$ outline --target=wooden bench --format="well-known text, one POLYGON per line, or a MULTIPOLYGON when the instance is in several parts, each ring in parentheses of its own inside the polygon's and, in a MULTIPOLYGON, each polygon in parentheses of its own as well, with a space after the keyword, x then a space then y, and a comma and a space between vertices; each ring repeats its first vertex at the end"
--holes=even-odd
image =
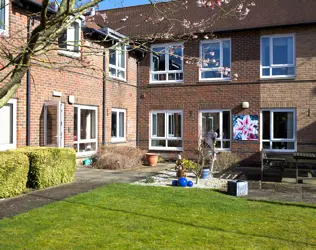
POLYGON ((265 170, 270 169, 278 169, 280 172, 280 177, 282 177, 282 174, 284 170, 285 160, 284 158, 276 158, 268 157, 264 149, 261 152, 261 181, 263 181, 264 174, 265 170))
POLYGON ((316 153, 300 153, 298 152, 293 154, 293 157, 296 161, 296 182, 297 184, 299 180, 310 180, 316 178, 313 176, 313 172, 312 170, 307 172, 307 177, 299 177, 298 172, 299 170, 298 165, 298 161, 301 160, 316 160, 316 153))

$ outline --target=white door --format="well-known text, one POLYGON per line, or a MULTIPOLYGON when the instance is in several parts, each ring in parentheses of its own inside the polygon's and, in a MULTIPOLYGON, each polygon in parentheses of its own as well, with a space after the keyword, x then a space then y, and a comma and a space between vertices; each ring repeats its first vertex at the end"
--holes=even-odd
POLYGON ((44 145, 50 147, 54 147, 63 148, 64 146, 64 104, 60 102, 46 102, 44 105, 44 145))

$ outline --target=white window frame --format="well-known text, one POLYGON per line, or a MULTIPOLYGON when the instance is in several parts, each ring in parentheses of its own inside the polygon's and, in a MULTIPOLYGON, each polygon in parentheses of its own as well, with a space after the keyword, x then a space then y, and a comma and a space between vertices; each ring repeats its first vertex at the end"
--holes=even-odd
MULTIPOLYGON (((116 79, 124 81, 126 81, 126 75, 127 57, 126 46, 125 45, 121 46, 117 46, 114 48, 110 48, 110 49, 115 50, 116 56, 116 65, 111 64, 109 59, 109 68, 115 69, 117 73, 117 70, 123 71, 125 77, 123 78, 112 75, 110 70, 109 69, 109 74, 110 78, 116 79), (124 59, 125 65, 124 63, 124 68, 118 66, 118 58, 122 52, 123 53, 124 53, 125 61, 124 59), (122 51, 122 47, 124 47, 124 50, 122 51)), ((109 57, 110 59, 110 55, 109 53, 109 57)), ((110 54, 110 50, 109 51, 110 54)))
POLYGON ((203 113, 219 113, 219 137, 215 140, 221 142, 221 148, 214 148, 218 151, 222 151, 220 152, 227 151, 231 151, 232 143, 232 135, 233 131, 232 126, 232 111, 229 109, 201 109, 199 113, 199 131, 200 139, 201 139, 203 135, 202 136, 203 127, 202 129, 203 124, 202 121, 203 117, 203 113), (229 112, 230 122, 230 139, 224 139, 222 138, 223 132, 223 112, 229 112), (223 142, 226 142, 224 141, 229 141, 230 143, 230 148, 223 148, 223 142))
MULTIPOLYGON (((127 124, 126 119, 126 109, 114 108, 112 108, 111 113, 111 118, 114 111, 117 115, 117 121, 116 132, 117 136, 115 137, 114 137, 111 135, 111 142, 126 142, 126 128, 127 124), (119 113, 122 112, 124 113, 124 137, 119 137, 119 124, 120 122, 119 113)), ((111 123, 111 132, 112 134, 112 121, 111 123)))
POLYGON ((200 43, 200 58, 201 64, 199 70, 199 81, 231 81, 232 77, 231 76, 232 54, 231 56, 232 51, 232 47, 231 38, 227 38, 223 39, 207 40, 202 40, 200 43), (203 64, 203 57, 202 52, 203 54, 202 45, 205 44, 210 44, 213 43, 220 43, 220 59, 219 66, 214 68, 202 68, 203 64), (219 78, 202 78, 202 74, 203 72, 212 71, 220 71, 220 70, 223 66, 223 42, 226 41, 230 41, 230 77, 223 77, 224 75, 223 70, 221 70, 221 77, 219 78))
POLYGON ((5 28, 4 29, 0 29, 0 36, 9 36, 9 16, 10 12, 9 11, 10 5, 9 0, 5 0, 5 17, 4 24, 5 28))
POLYGON ((82 21, 81 18, 74 21, 74 23, 78 23, 79 30, 78 32, 79 50, 77 51, 74 50, 74 46, 73 45, 74 41, 74 37, 72 42, 69 38, 70 37, 74 36, 73 31, 72 33, 70 27, 67 28, 67 39, 66 43, 67 43, 67 49, 59 48, 58 54, 63 55, 74 58, 79 58, 81 55, 81 51, 80 53, 81 47, 81 25, 82 21))
POLYGON ((164 44, 157 44, 151 45, 150 62, 150 84, 169 83, 183 83, 184 81, 184 59, 183 61, 184 53, 184 48, 183 43, 166 43, 164 44), (169 54, 169 47, 178 47, 181 46, 182 48, 182 56, 181 63, 182 70, 169 70, 169 54), (153 50, 154 48, 158 48, 161 47, 165 47, 164 51, 168 51, 168 52, 165 52, 165 70, 163 71, 154 71, 153 56, 153 50), (176 73, 182 73, 183 75, 183 79, 181 80, 168 80, 168 74, 172 74, 176 73), (166 80, 161 81, 157 81, 153 80, 153 75, 157 75, 155 74, 165 74, 166 76, 166 80))
POLYGON ((17 138, 17 132, 16 134, 17 128, 17 100, 15 99, 11 99, 6 103, 8 104, 12 104, 13 112, 12 135, 13 138, 12 143, 8 144, 0 144, 0 151, 6 151, 4 150, 14 149, 16 148, 17 138))
POLYGON ((183 110, 154 110, 150 112, 149 127, 149 149, 151 150, 172 151, 182 151, 184 150, 183 143, 184 143, 183 136, 183 123, 184 119, 183 114, 183 110), (153 114, 157 114, 160 113, 164 113, 165 115, 165 136, 163 137, 158 137, 153 135, 152 132, 152 126, 153 126, 152 122, 153 114), (181 137, 170 137, 168 132, 169 128, 169 115, 174 113, 178 113, 181 114, 181 137), (153 140, 165 140, 166 142, 166 147, 159 147, 151 146, 152 139, 153 140), (168 141, 170 140, 177 140, 182 141, 182 147, 168 147, 168 141))
POLYGON ((78 109, 77 118, 77 141, 73 141, 73 145, 77 145, 77 151, 76 155, 79 156, 91 155, 96 153, 98 148, 98 107, 94 106, 76 105, 73 106, 78 109), (80 134, 81 128, 81 109, 88 110, 93 110, 95 111, 95 115, 96 123, 95 121, 96 131, 96 138, 94 139, 81 139, 81 132, 80 134), (80 144, 81 143, 96 143, 96 150, 92 151, 83 152, 79 152, 80 144))
POLYGON ((260 150, 264 149, 263 148, 263 142, 270 142, 270 149, 265 149, 265 151, 270 152, 296 152, 297 150, 297 128, 296 126, 297 122, 296 109, 291 109, 287 108, 281 109, 275 109, 271 108, 273 109, 261 109, 260 112, 260 150), (273 112, 293 112, 293 139, 286 139, 274 138, 273 136, 274 132, 273 128, 274 122, 273 112), (263 139, 263 116, 262 112, 264 112, 265 111, 269 111, 270 113, 270 139, 263 139), (272 143, 274 142, 294 142, 294 148, 293 150, 289 149, 284 149, 286 150, 280 149, 272 149, 272 143))
POLYGON ((263 79, 267 79, 288 78, 295 78, 296 76, 296 38, 294 32, 290 34, 266 35, 260 37, 260 78, 263 79), (273 64, 273 39, 276 38, 281 38, 283 37, 292 37, 293 39, 293 64, 273 64), (262 39, 265 38, 269 38, 269 49, 270 55, 269 53, 270 61, 269 66, 262 66, 263 57, 262 52, 262 39), (282 68, 284 67, 294 67, 294 74, 292 75, 272 75, 272 69, 278 68, 282 68), (268 76, 263 76, 263 69, 270 69, 270 75, 268 76))

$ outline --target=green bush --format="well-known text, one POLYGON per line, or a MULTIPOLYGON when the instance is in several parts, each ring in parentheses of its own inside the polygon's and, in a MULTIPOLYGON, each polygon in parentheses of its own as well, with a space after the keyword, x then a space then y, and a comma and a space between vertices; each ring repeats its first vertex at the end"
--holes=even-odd
POLYGON ((31 188, 39 189, 54 186, 63 183, 67 183, 72 181, 75 173, 76 163, 76 155, 74 150, 69 148, 55 148, 33 147, 26 147, 17 150, 24 153, 28 156, 30 164, 30 170, 29 170, 27 186, 31 188))
POLYGON ((19 152, 9 151, 11 152, 0 152, 0 198, 10 197, 21 194, 25 190, 26 186, 29 169, 29 161, 26 155, 19 152))

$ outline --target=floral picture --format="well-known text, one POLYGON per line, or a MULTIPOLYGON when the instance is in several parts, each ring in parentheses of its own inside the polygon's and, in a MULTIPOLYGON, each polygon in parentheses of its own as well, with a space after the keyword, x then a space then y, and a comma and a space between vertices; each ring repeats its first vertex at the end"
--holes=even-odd
POLYGON ((233 127, 233 136, 234 140, 258 140, 258 115, 236 115, 234 116, 233 127))

